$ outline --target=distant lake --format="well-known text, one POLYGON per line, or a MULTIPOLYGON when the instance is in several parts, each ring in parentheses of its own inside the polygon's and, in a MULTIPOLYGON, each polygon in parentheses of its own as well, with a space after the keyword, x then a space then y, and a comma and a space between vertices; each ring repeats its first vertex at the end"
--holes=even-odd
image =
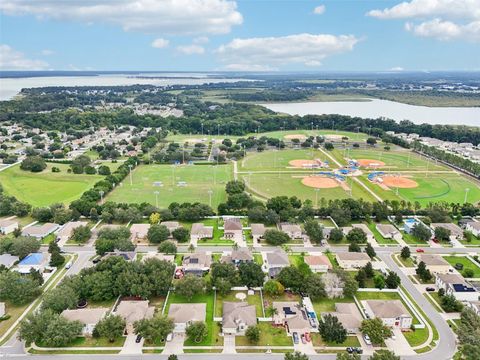
POLYGON ((429 124, 446 124, 459 125, 480 126, 480 107, 433 107, 417 106, 384 100, 375 99, 370 101, 347 101, 325 102, 282 103, 260 104, 271 110, 292 115, 308 115, 335 114, 346 115, 354 117, 369 118, 375 118, 384 117, 398 121, 405 120, 409 120, 416 124, 428 123, 429 124))
POLYGON ((0 100, 6 100, 10 99, 20 92, 24 88, 33 88, 53 86, 63 86, 67 87, 74 86, 119 86, 143 84, 162 86, 173 85, 198 85, 210 83, 228 83, 242 81, 251 81, 246 79, 222 78, 209 77, 205 74, 193 73, 147 73, 149 74, 121 75, 123 74, 90 76, 52 76, 30 77, 4 78, 0 78, 0 100))

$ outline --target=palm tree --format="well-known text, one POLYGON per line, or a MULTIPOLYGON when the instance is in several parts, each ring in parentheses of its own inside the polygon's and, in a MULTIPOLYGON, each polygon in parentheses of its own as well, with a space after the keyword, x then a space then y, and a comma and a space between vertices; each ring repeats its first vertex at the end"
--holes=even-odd
POLYGON ((273 323, 273 317, 278 314, 278 310, 272 305, 269 305, 266 309, 266 313, 267 317, 271 317, 273 323))

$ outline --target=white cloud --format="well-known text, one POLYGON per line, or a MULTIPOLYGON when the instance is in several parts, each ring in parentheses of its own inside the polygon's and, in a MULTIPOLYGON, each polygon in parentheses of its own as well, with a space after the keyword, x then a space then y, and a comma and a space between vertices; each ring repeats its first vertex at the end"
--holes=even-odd
POLYGON ((5 70, 43 70, 48 68, 48 63, 44 61, 25 58, 24 54, 14 49, 8 45, 4 44, 0 44, 0 69, 5 70))
POLYGON ((381 10, 373 10, 367 13, 367 15, 381 19, 414 19, 405 24, 405 29, 417 36, 434 38, 440 40, 455 40, 480 41, 480 0, 413 0, 409 2, 403 2, 395 6, 381 10))
POLYGON ((155 48, 163 48, 168 47, 169 43, 169 40, 161 38, 157 38, 152 42, 151 46, 155 48))
POLYGON ((390 71, 399 72, 404 71, 404 68, 402 67, 396 66, 398 67, 394 67, 390 68, 390 71))
POLYGON ((44 56, 49 56, 54 54, 54 51, 47 49, 45 49, 41 51, 41 54, 44 56))
POLYGON ((205 49, 203 47, 198 45, 192 44, 193 45, 189 45, 177 46, 176 50, 186 55, 192 55, 196 54, 197 55, 201 55, 205 53, 205 49))
POLYGON ((232 26, 241 24, 243 20, 242 16, 237 10, 237 2, 230 0, 93 0, 70 0, 66 1, 50 0, 1 0, 0 5, 0 11, 8 15, 16 15, 31 14, 43 19, 50 18, 61 20, 72 20, 87 23, 106 23, 120 26, 126 31, 140 31, 148 33, 194 34, 219 34, 228 33, 232 26))
POLYGON ((315 7, 313 11, 313 13, 317 15, 321 15, 321 14, 325 13, 326 8, 325 5, 320 5, 316 7, 315 7))
POLYGON ((216 51, 222 61, 227 63, 226 67, 234 65, 238 67, 242 66, 246 68, 254 66, 261 67, 275 68, 282 65, 293 64, 301 64, 309 66, 319 66, 322 60, 329 56, 346 52, 353 50, 354 46, 359 40, 354 35, 343 35, 337 36, 325 34, 319 34, 317 35, 304 33, 280 37, 251 38, 243 39, 234 39, 230 43, 220 46, 216 51))
POLYGON ((198 37, 193 39, 193 43, 198 44, 205 44, 209 42, 209 38, 205 36, 200 36, 202 37, 198 37))

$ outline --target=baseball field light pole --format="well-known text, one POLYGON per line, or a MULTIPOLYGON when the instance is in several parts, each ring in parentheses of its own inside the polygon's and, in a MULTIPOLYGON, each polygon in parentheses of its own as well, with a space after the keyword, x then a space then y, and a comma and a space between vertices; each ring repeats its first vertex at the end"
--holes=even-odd
POLYGON ((465 188, 465 192, 464 203, 464 205, 467 201, 468 192, 470 191, 470 188, 465 188))
POLYGON ((201 126, 201 134, 203 138, 204 129, 204 125, 202 121, 201 126))
POLYGON ((318 194, 320 189, 318 188, 316 188, 314 189, 315 193, 315 207, 318 208, 318 194))
POLYGON ((130 185, 133 186, 132 175, 132 165, 128 165, 129 169, 130 181, 130 185))
POLYGON ((103 206, 103 198, 104 192, 105 191, 101 190, 99 192, 101 199, 101 203, 103 206))
POLYGON ((211 208, 212 204, 212 196, 213 192, 210 188, 208 191, 209 199, 209 205, 211 208))
POLYGON ((158 199, 159 191, 154 191, 156 202, 156 206, 158 209, 159 205, 158 199))

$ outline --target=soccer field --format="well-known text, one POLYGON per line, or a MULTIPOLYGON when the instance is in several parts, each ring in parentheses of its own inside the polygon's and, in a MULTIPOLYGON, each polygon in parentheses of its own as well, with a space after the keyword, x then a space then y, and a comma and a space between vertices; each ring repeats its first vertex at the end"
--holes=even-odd
POLYGON ((173 202, 183 203, 184 202, 200 202, 205 204, 209 204, 209 191, 211 190, 212 207, 216 208, 218 204, 226 200, 225 186, 227 182, 233 179, 232 164, 215 166, 209 165, 182 165, 178 166, 166 165, 142 165, 137 167, 132 173, 132 185, 130 185, 130 178, 128 175, 121 184, 113 191, 108 196, 106 200, 122 203, 139 203, 146 202, 156 206, 156 197, 155 192, 158 191, 158 205, 163 208, 167 207, 173 202), (158 182, 161 182, 163 186, 159 186, 158 182))
POLYGON ((34 173, 21 170, 19 164, 0 172, 0 181, 6 193, 15 197, 20 200, 31 204, 37 207, 46 206, 55 203, 62 203, 67 204, 79 198, 83 192, 91 188, 97 181, 102 180, 105 176, 67 173, 68 165, 47 163, 47 168, 43 171, 39 173, 34 173), (51 173, 52 166, 58 167, 61 171, 60 173, 51 173))

